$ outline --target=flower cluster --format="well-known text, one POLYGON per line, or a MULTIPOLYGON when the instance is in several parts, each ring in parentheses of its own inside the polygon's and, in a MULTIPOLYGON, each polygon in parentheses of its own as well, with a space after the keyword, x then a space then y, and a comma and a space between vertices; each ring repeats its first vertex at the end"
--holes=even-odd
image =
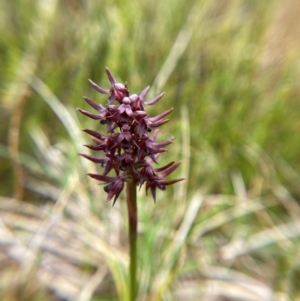
POLYGON ((179 166, 179 163, 172 162, 163 167, 157 168, 153 167, 153 163, 157 163, 157 159, 160 154, 166 151, 165 147, 173 142, 174 137, 164 142, 155 142, 159 130, 155 129, 169 121, 165 118, 174 109, 170 109, 154 117, 149 117, 144 109, 144 105, 152 105, 156 103, 163 97, 164 93, 162 93, 150 101, 143 101, 149 90, 149 86, 144 89, 139 95, 135 94, 130 95, 127 85, 118 83, 110 72, 106 67, 106 72, 111 85, 109 90, 100 87, 90 80, 91 85, 100 93, 109 95, 108 104, 105 106, 96 103, 88 97, 84 97, 85 101, 98 113, 95 114, 78 108, 81 113, 95 120, 99 120, 101 125, 106 125, 107 129, 107 135, 101 134, 93 130, 85 129, 83 131, 92 136, 94 144, 84 146, 92 150, 102 152, 105 156, 101 158, 84 154, 79 154, 84 157, 100 165, 103 169, 103 174, 88 174, 89 176, 107 184, 104 188, 108 195, 106 200, 108 201, 114 198, 113 205, 124 188, 124 183, 132 181, 141 187, 145 182, 146 190, 150 189, 155 202, 156 197, 156 187, 164 191, 167 186, 182 180, 183 179, 169 180, 164 179, 179 166), (116 176, 107 176, 112 170, 116 176), (148 134, 154 130, 150 136, 148 134))

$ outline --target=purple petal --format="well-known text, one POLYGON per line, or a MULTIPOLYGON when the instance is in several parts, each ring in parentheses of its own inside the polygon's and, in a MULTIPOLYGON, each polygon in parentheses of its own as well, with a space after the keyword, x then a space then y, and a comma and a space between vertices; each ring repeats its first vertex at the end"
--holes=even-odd
POLYGON ((161 172, 167 169, 175 163, 173 160, 172 162, 171 162, 168 164, 160 168, 156 168, 154 169, 156 173, 157 172, 161 172))
POLYGON ((122 179, 116 177, 116 180, 112 183, 109 192, 108 190, 108 194, 106 202, 110 201, 114 196, 113 206, 114 205, 118 197, 123 189, 124 185, 124 183, 122 179))
POLYGON ((172 138, 164 142, 156 143, 152 142, 151 145, 151 147, 156 148, 164 147, 172 143, 173 143, 174 139, 174 137, 172 137, 172 138))
POLYGON ((107 158, 100 158, 84 154, 78 154, 80 155, 95 163, 105 164, 109 159, 107 158))
POLYGON ((164 92, 162 93, 156 97, 149 101, 145 102, 143 103, 147 105, 152 105, 159 101, 164 95, 164 92))
POLYGON ((154 155, 154 159, 156 160, 151 159, 153 158, 149 158, 145 161, 150 164, 153 162, 158 163, 155 161, 159 158, 160 154, 161 153, 158 153, 154 155))
POLYGON ((154 183, 147 182, 146 185, 146 194, 149 188, 150 188, 153 199, 156 204, 156 187, 154 183))
POLYGON ((134 112, 134 117, 143 117, 147 115, 145 111, 138 110, 134 112))
POLYGON ((168 168, 163 171, 160 175, 160 176, 164 178, 165 177, 174 171, 181 163, 182 162, 178 162, 174 164, 168 168))
POLYGON ((159 181, 160 184, 164 186, 166 186, 174 184, 180 181, 186 180, 183 178, 179 178, 181 179, 176 179, 168 181, 159 181))
POLYGON ((113 76, 108 68, 106 66, 105 70, 106 68, 106 72, 109 80, 112 86, 117 83, 117 82, 113 76))
POLYGON ((126 107, 126 112, 127 116, 132 117, 133 115, 133 113, 130 107, 126 107))
POLYGON ((155 163, 158 164, 158 162, 156 160, 155 153, 154 155, 153 153, 149 155, 150 159, 155 163))
POLYGON ((141 93, 139 96, 140 100, 142 100, 143 101, 147 94, 150 88, 150 86, 147 86, 141 93))
POLYGON ((152 122, 155 122, 160 120, 169 114, 173 111, 173 108, 172 108, 168 110, 163 112, 163 113, 160 114, 156 116, 152 117, 151 117, 148 119, 152 122))
POLYGON ((118 110, 117 110, 119 114, 123 114, 126 110, 125 104, 124 106, 123 104, 119 106, 118 110))
POLYGON ((89 98, 84 96, 85 97, 83 97, 86 102, 92 107, 96 110, 101 113, 106 110, 105 107, 100 104, 95 103, 94 101, 89 98))
POLYGON ((102 94, 109 94, 110 92, 110 90, 104 89, 99 86, 91 80, 89 79, 90 84, 94 87, 93 88, 102 94))
POLYGON ((152 129, 153 128, 159 127, 164 124, 168 122, 170 120, 168 119, 164 120, 163 120, 152 123, 149 125, 152 129))
POLYGON ((102 149, 104 148, 102 144, 98 145, 91 145, 86 144, 82 145, 92 150, 96 150, 96 151, 100 150, 104 150, 102 149))
POLYGON ((153 143, 156 139, 159 132, 159 129, 156 129, 153 133, 150 138, 150 139, 153 143))
POLYGON ((136 94, 132 94, 129 98, 130 98, 131 102, 136 102, 139 98, 140 97, 136 94))
POLYGON ((84 129, 83 132, 87 133, 92 136, 100 140, 104 140, 106 137, 95 131, 88 129, 84 129))
POLYGON ((96 179, 100 181, 111 183, 117 180, 119 178, 117 177, 111 177, 98 174, 88 173, 88 177, 89 176, 92 178, 96 179))
POLYGON ((78 111, 87 116, 93 119, 97 120, 102 119, 102 117, 98 115, 94 114, 84 110, 77 108, 78 111))

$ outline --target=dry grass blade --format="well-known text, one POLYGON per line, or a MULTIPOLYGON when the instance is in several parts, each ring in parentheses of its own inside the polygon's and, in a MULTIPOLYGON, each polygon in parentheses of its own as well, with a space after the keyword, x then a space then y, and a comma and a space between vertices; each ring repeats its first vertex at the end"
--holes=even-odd
POLYGON ((210 232, 219 227, 235 220, 243 216, 254 213, 259 211, 264 210, 269 207, 276 205, 276 202, 269 202, 269 204, 264 205, 256 201, 252 200, 246 206, 242 204, 226 210, 217 214, 213 216, 209 219, 195 226, 194 228, 192 241, 195 242, 202 236, 210 232))
POLYGON ((251 236, 250 238, 245 241, 239 241, 237 240, 232 243, 221 248, 221 253, 224 260, 233 260, 240 256, 253 252, 265 247, 279 242, 283 240, 289 240, 298 238, 300 235, 300 221, 296 221, 276 226, 270 229, 264 230, 251 236))
MULTIPOLYGON (((16 263, 14 273, 19 276, 15 278, 18 283, 23 283, 30 275, 33 270, 37 282, 44 287, 56 292, 61 297, 74 300, 75 296, 91 296, 96 288, 107 278, 107 263, 111 265, 126 266, 127 258, 118 247, 114 247, 107 244, 108 237, 101 231, 103 227, 95 219, 89 225, 86 220, 87 216, 78 214, 83 211, 73 203, 70 207, 66 205, 65 211, 69 213, 72 219, 57 215, 56 210, 51 209, 50 216, 48 210, 42 210, 32 205, 23 204, 13 199, 0 198, 0 218, 1 222, 0 229, 1 234, 0 245, 0 255, 10 261, 12 260, 16 263), (89 266, 89 272, 82 270, 82 264, 89 266), (99 271, 94 273, 95 269, 99 271)), ((10 285, 2 282, 0 285, 10 285)))
POLYGON ((256 286, 250 286, 244 283, 238 283, 230 282, 219 280, 204 280, 200 286, 198 281, 193 281, 191 280, 182 282, 175 290, 175 294, 178 300, 184 300, 189 301, 200 300, 211 301, 224 300, 228 300, 235 301, 233 300, 246 301, 267 301, 271 300, 278 301, 282 301, 286 300, 286 296, 279 294, 275 297, 271 289, 266 288, 264 292, 256 286))

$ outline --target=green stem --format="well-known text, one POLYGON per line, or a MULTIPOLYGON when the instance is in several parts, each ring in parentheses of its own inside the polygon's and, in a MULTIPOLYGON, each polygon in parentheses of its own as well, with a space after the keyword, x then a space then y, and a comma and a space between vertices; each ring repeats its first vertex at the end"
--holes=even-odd
POLYGON ((130 259, 129 271, 130 277, 130 296, 129 301, 135 301, 137 292, 136 287, 136 281, 137 259, 137 215, 138 217, 137 208, 136 185, 133 181, 132 183, 127 183, 126 190, 126 197, 128 213, 129 237, 130 259))

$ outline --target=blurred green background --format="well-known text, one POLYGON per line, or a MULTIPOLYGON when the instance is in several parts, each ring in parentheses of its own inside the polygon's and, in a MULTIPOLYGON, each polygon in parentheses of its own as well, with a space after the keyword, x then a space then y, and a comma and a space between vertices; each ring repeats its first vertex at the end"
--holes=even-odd
POLYGON ((300 225, 300 98, 299 77, 300 25, 299 21, 300 3, 290 0, 284 1, 232 0, 100 1, 66 0, 15 1, 1 0, 0 5, 0 138, 0 300, 126 300, 128 292, 127 278, 127 231, 126 208, 123 195, 114 207, 105 203, 105 194, 96 182, 87 178, 86 174, 97 170, 96 166, 77 156, 81 152, 87 152, 81 144, 89 143, 89 137, 82 134, 81 129, 90 128, 101 131, 101 126, 76 112, 76 107, 90 110, 82 98, 84 94, 105 105, 107 98, 96 93, 87 82, 89 78, 104 88, 110 87, 105 72, 106 65, 120 82, 127 82, 131 93, 140 93, 147 85, 151 85, 149 98, 165 90, 165 97, 148 111, 150 116, 174 107, 170 122, 161 128, 160 140, 176 137, 167 154, 161 156, 160 164, 179 159, 183 163, 174 177, 186 177, 185 181, 158 193, 156 205, 142 190, 139 194, 139 300, 300 300, 300 260, 299 247, 300 225))

